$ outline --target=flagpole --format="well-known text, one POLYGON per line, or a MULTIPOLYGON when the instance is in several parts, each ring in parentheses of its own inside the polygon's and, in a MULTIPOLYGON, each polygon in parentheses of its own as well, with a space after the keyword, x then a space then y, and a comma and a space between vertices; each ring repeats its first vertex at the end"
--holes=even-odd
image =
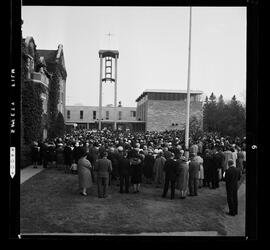
POLYGON ((191 36, 192 12, 192 8, 190 5, 189 26, 189 42, 188 59, 188 72, 187 85, 187 89, 186 112, 186 121, 185 138, 185 143, 186 155, 188 158, 189 144, 189 125, 190 107, 190 74, 191 56, 191 36))

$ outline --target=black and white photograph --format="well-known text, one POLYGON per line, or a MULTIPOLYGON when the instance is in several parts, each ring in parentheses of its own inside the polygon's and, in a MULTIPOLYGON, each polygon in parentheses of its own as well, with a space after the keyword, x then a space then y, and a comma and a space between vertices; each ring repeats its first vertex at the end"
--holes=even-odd
MULTIPOLYGON (((39 235, 56 237, 69 236, 138 236, 227 237, 239 237, 247 240, 247 206, 250 189, 246 188, 249 169, 258 167, 249 161, 250 141, 247 125, 247 68, 248 42, 247 38, 248 14, 247 6, 71 6, 26 5, 22 2, 21 9, 20 42, 20 107, 19 146, 15 148, 19 155, 19 162, 14 167, 15 147, 10 148, 11 164, 10 179, 19 174, 19 223, 19 238, 31 238, 39 235)), ((256 150, 256 143, 251 150, 256 150)))

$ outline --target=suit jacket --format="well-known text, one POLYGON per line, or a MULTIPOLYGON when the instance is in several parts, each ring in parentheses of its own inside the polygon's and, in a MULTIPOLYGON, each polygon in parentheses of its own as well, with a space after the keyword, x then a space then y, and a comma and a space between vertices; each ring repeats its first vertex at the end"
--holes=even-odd
POLYGON ((104 177, 109 178, 109 174, 112 170, 112 165, 111 161, 105 158, 101 158, 103 159, 99 159, 96 161, 95 170, 96 172, 97 170, 97 177, 104 177))
POLYGON ((122 157, 121 159, 120 157, 119 164, 119 175, 122 176, 129 176, 131 174, 130 163, 129 159, 122 157))
POLYGON ((219 152, 218 152, 214 154, 213 157, 213 162, 215 169, 218 169, 223 167, 223 163, 225 158, 223 154, 219 152))
POLYGON ((167 159, 164 165, 164 170, 167 178, 171 179, 172 180, 176 180, 177 176, 179 175, 180 169, 178 162, 177 162, 172 159, 168 159, 168 161, 167 159))
POLYGON ((238 189, 238 181, 240 180, 241 174, 239 170, 240 169, 238 169, 234 167, 229 167, 226 172, 225 175, 226 187, 227 189, 236 190, 238 189))

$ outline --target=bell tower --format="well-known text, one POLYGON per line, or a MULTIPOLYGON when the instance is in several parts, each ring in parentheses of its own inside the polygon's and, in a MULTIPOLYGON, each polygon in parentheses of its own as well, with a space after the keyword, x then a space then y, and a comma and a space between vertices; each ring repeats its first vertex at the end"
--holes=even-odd
POLYGON ((119 51, 115 50, 99 50, 100 66, 100 71, 99 102, 99 118, 98 116, 99 124, 99 130, 101 130, 102 109, 102 89, 103 83, 114 83, 114 130, 118 129, 117 128, 116 122, 117 118, 117 61, 119 57, 119 51))

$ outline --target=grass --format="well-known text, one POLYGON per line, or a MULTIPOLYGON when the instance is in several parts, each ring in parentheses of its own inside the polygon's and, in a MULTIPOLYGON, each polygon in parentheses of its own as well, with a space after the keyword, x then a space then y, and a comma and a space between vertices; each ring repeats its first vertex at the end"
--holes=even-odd
POLYGON ((137 194, 120 194, 118 186, 114 185, 109 187, 109 196, 106 200, 97 198, 97 188, 95 184, 88 191, 88 196, 84 197, 79 195, 77 175, 66 174, 61 171, 54 169, 46 169, 22 184, 21 185, 20 220, 21 233, 129 233, 154 232, 174 232, 197 231, 217 231, 219 235, 226 235, 226 231, 223 223, 226 217, 224 213, 224 208, 226 205, 226 194, 223 181, 219 189, 213 190, 206 188, 199 189, 199 196, 195 197, 188 197, 182 201, 181 199, 169 200, 170 193, 167 199, 161 198, 162 188, 155 188, 151 185, 147 184, 142 185, 141 193, 137 194))

